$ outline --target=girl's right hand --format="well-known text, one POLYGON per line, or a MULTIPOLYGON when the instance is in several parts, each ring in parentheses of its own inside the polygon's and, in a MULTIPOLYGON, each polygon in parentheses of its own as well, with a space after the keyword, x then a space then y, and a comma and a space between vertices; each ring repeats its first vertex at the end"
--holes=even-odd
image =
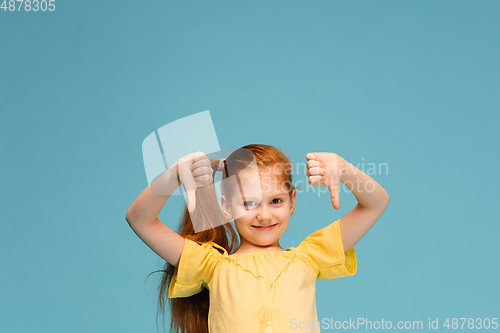
POLYGON ((176 163, 177 171, 181 184, 183 185, 186 192, 187 200, 187 208, 190 213, 195 210, 196 202, 196 188, 206 186, 213 182, 213 170, 211 166, 211 162, 205 154, 201 152, 196 152, 187 155, 179 159, 176 163))

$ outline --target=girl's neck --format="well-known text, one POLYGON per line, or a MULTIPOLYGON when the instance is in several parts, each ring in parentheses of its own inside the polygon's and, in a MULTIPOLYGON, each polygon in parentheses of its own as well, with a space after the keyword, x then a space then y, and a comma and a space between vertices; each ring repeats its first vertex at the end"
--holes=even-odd
POLYGON ((253 252, 268 252, 285 251, 279 244, 276 246, 269 246, 265 247, 253 246, 246 246, 244 245, 239 247, 233 254, 241 254, 253 252))

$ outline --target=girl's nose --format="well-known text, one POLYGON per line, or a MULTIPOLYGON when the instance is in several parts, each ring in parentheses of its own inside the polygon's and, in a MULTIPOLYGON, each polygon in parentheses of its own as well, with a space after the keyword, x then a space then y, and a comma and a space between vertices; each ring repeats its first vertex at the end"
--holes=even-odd
POLYGON ((261 221, 267 221, 272 219, 272 216, 268 210, 263 210, 257 215, 257 219, 261 221))

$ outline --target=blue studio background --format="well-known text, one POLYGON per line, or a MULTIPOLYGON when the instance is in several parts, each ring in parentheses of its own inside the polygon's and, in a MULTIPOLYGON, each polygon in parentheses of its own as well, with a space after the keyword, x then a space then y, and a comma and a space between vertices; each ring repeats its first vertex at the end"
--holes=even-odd
MULTIPOLYGON (((334 151, 356 166, 387 163, 388 169, 370 175, 386 189, 392 199, 384 215, 355 247, 358 258, 358 272, 354 277, 317 281, 318 318, 341 320, 364 318, 373 321, 423 321, 425 331, 429 320, 439 319, 440 330, 446 318, 500 318, 499 281, 498 157, 500 84, 499 1, 483 1, 184 1, 57 1, 55 11, 18 11, 0 10, 0 195, 1 217, 0 332, 156 332, 157 273, 145 279, 148 274, 164 264, 132 231, 124 218, 129 206, 147 185, 141 146, 146 136, 167 123, 209 109, 221 147, 238 147, 251 143, 273 144, 287 153, 294 164, 304 163, 307 152, 334 151)), ((342 191, 339 212, 331 206, 329 194, 305 193, 298 193, 296 212, 280 243, 284 248, 295 246, 311 233, 344 216, 357 203, 352 193, 342 191)), ((184 201, 178 195, 167 202, 158 219, 176 229, 184 201)), ((306 174, 295 174, 295 181, 307 182, 306 174)))

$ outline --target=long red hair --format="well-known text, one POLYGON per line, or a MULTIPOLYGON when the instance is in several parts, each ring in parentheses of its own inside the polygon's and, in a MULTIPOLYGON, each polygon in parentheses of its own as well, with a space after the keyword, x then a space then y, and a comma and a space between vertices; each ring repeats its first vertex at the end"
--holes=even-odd
MULTIPOLYGON (((199 243, 213 242, 226 249, 229 254, 233 253, 239 246, 239 239, 236 231, 220 209, 213 183, 207 186, 201 187, 196 190, 196 210, 190 214, 185 206, 177 233, 183 237, 199 243), (192 218, 197 226, 203 223, 203 231, 195 233, 192 218)), ((172 333, 208 333, 209 291, 205 288, 198 293, 189 297, 173 298, 168 298, 168 288, 172 280, 176 267, 166 262, 163 270, 155 271, 149 274, 159 272, 163 273, 161 280, 158 287, 159 294, 157 314, 157 329, 158 327, 158 314, 162 315, 164 328, 164 320, 165 306, 168 301, 171 314, 171 322, 170 329, 172 333)), ((281 151, 273 146, 261 144, 251 144, 240 148, 231 153, 226 160, 222 174, 222 179, 230 177, 239 173, 255 160, 258 168, 274 166, 274 170, 280 173, 290 195, 295 188, 292 183, 292 165, 286 155, 281 151)), ((233 192, 238 187, 231 181, 221 181, 221 192, 226 198, 230 198, 233 192)), ((211 160, 213 178, 218 170, 219 160, 211 160)))

